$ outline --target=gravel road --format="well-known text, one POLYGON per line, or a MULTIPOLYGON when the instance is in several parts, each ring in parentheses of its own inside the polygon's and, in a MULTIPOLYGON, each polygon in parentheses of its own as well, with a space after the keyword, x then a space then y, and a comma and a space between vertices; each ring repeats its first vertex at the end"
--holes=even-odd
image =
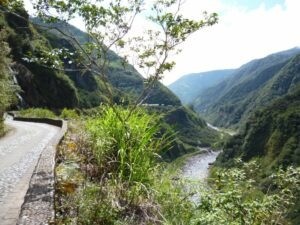
POLYGON ((24 197, 28 188, 29 182, 40 155, 42 151, 50 141, 60 130, 60 128, 46 124, 14 121, 9 118, 6 121, 6 125, 10 127, 11 131, 4 137, 0 139, 0 224, 16 224, 22 203, 23 203, 24 197))

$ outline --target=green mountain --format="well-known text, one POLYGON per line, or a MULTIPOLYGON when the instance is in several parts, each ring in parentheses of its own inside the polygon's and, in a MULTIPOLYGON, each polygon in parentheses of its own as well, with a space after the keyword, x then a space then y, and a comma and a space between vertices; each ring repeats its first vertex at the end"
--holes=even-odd
POLYGON ((188 104, 192 103, 195 99, 197 97, 206 89, 210 87, 214 86, 218 84, 226 79, 227 79, 236 71, 233 69, 229 69, 225 70, 219 70, 206 72, 196 73, 185 75, 168 86, 180 99, 183 104, 188 104))
POLYGON ((252 61, 242 66, 229 78, 215 86, 205 90, 197 98, 194 103, 194 109, 215 125, 224 127, 235 126, 240 126, 248 117, 251 113, 260 107, 270 103, 270 101, 290 92, 299 81, 299 56, 296 56, 300 51, 297 47, 289 50, 273 54, 266 57, 265 58, 252 61))
POLYGON ((232 137, 230 141, 226 145, 218 160, 222 165, 231 164, 233 158, 240 157, 244 160, 247 161, 257 157, 261 159, 261 163, 266 170, 270 170, 276 168, 280 165, 286 167, 290 165, 299 166, 300 164, 300 83, 292 93, 278 99, 268 106, 253 113, 249 118, 240 134, 232 137))
MULTIPOLYGON (((36 18, 32 21, 38 25, 32 25, 29 21, 28 15, 24 9, 19 8, 16 13, 22 16, 20 17, 13 13, 1 13, 0 26, 6 29, 8 33, 8 39, 14 64, 12 68, 15 72, 18 83, 22 90, 21 95, 28 107, 47 107, 56 109, 65 107, 74 108, 72 107, 87 108, 97 106, 108 97, 104 90, 102 81, 95 75, 89 72, 82 73, 80 66, 73 64, 70 65, 64 60, 65 69, 74 70, 71 72, 59 71, 52 68, 50 63, 47 65, 36 62, 32 62, 24 60, 24 56, 38 57, 42 57, 44 52, 48 52, 55 48, 65 48, 71 51, 76 50, 69 39, 52 30, 46 33, 46 26, 40 27, 41 23, 36 18)), ((113 91, 115 102, 134 101, 141 92, 144 85, 144 78, 130 65, 123 66, 121 62, 121 58, 114 53, 110 51, 109 58, 112 62, 107 72, 109 85, 113 91)), ((145 103, 154 104, 180 105, 179 99, 160 83, 157 83, 149 97, 145 103)), ((60 23, 53 26, 60 26, 63 30, 83 43, 88 39, 87 34, 68 24, 64 23, 60 23)))

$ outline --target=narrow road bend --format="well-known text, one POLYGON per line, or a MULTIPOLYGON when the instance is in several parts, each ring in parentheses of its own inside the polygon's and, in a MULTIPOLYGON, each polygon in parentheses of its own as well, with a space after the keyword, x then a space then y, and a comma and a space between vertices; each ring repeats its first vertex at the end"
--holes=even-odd
POLYGON ((0 139, 0 225, 15 225, 17 222, 22 204, 29 185, 30 180, 40 155, 43 150, 60 130, 60 128, 46 124, 38 123, 13 121, 10 117, 5 122, 7 126, 11 128, 11 131, 4 137, 0 139))

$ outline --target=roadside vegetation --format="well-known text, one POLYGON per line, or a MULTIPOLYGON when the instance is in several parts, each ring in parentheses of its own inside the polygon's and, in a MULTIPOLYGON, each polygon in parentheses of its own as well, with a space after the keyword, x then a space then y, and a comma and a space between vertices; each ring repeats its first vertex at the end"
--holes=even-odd
POLYGON ((14 88, 12 80, 10 74, 11 76, 11 72, 9 69, 10 58, 8 56, 10 52, 10 49, 7 42, 6 41, 7 33, 5 29, 1 29, 0 34, 0 47, 1 51, 0 52, 0 137, 3 135, 5 131, 3 117, 4 113, 8 108, 9 106, 15 102, 14 88))
POLYGON ((118 107, 118 114, 111 107, 103 107, 100 114, 85 121, 75 120, 71 123, 68 134, 59 149, 56 168, 57 180, 56 186, 57 190, 56 200, 57 218, 57 224, 192 224, 228 224, 232 225, 249 224, 288 224, 285 218, 299 193, 300 170, 290 167, 285 170, 280 169, 275 173, 268 177, 268 189, 257 187, 257 174, 261 171, 256 161, 245 163, 237 161, 233 169, 214 169, 207 185, 183 179, 168 170, 170 164, 163 161, 160 155, 170 147, 172 141, 168 135, 158 138, 159 128, 157 116, 147 114, 144 110, 140 109, 134 112, 128 121, 122 122, 123 118, 127 116, 128 110, 118 107), (195 194, 202 201, 197 203, 190 200, 195 194), (186 190, 187 184, 192 188, 186 190), (122 117, 117 119, 117 115, 122 117))

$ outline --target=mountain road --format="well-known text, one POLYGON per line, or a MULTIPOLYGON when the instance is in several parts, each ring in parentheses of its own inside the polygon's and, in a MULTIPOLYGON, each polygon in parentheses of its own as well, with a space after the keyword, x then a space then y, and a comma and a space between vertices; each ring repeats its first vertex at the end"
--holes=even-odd
POLYGON ((45 148, 60 130, 61 128, 50 125, 41 123, 25 122, 15 121, 8 117, 5 122, 10 130, 4 137, 0 138, 0 225, 12 225, 17 223, 19 215, 29 184, 31 178, 40 156, 42 152, 45 148))

